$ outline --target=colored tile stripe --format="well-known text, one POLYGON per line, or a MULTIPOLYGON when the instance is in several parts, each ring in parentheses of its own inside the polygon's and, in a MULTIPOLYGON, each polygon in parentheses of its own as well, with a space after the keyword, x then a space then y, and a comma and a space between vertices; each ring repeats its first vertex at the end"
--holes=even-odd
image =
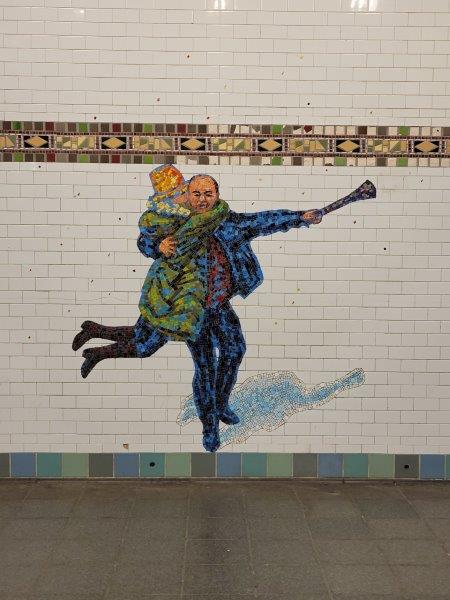
POLYGON ((153 164, 247 165, 252 166, 268 165, 387 166, 450 166, 450 127, 401 126, 307 125, 226 125, 204 124, 138 123, 97 123, 10 121, 1 121, 0 126, 0 159, 5 162, 35 162, 153 164))
POLYGON ((324 453, 216 453, 92 453, 88 454, 66 453, 0 453, 0 478, 190 478, 227 478, 231 477, 262 478, 362 479, 383 479, 450 480, 450 455, 411 455, 324 453))

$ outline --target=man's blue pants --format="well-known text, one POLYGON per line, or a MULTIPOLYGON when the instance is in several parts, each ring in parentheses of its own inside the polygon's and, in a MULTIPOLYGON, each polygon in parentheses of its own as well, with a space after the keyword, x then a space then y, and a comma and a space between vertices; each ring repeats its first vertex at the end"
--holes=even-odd
MULTIPOLYGON (((199 417, 204 423, 215 415, 219 416, 228 405, 229 397, 237 378, 239 367, 245 353, 246 345, 238 317, 228 301, 217 307, 206 308, 202 327, 196 341, 186 341, 194 362, 193 395, 199 417)), ((171 339, 154 328, 140 316, 135 326, 134 335, 138 357, 149 357, 171 339)))

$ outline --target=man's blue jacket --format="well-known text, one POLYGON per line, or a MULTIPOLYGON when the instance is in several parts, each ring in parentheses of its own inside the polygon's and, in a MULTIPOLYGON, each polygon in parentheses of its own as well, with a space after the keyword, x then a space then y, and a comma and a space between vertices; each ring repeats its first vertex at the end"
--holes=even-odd
MULTIPOLYGON (((302 219, 303 211, 293 211, 282 209, 271 211, 265 211, 254 213, 238 213, 230 211, 227 217, 215 231, 213 235, 220 244, 229 262, 233 279, 233 295, 237 294, 245 298, 257 287, 263 282, 263 274, 259 262, 251 247, 250 242, 255 238, 303 226, 309 227, 307 222, 302 219)), ((158 259, 161 255, 158 249, 161 239, 155 239, 150 230, 140 234, 137 243, 139 250, 144 256, 158 259)), ((202 260, 200 266, 204 267, 206 277, 206 262, 202 260)))

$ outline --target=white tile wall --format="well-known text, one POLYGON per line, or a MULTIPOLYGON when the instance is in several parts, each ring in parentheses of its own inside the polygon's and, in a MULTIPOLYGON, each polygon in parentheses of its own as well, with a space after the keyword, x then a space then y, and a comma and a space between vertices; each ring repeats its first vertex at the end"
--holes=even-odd
POLYGON ((32 0, 2 0, 0 40, 3 60, 0 76, 0 108, 6 119, 15 119, 22 114, 30 119, 71 120, 145 120, 226 123, 279 122, 340 123, 402 124, 447 125, 450 115, 449 95, 450 0, 230 0, 131 0, 125 3, 115 0, 32 0))
MULTIPOLYGON (((235 210, 250 211, 283 207, 294 209, 318 207, 350 191, 368 176, 378 185, 378 200, 359 203, 327 217, 319 227, 289 231, 253 243, 265 271, 266 282, 246 300, 235 300, 249 346, 238 381, 260 371, 293 370, 307 383, 322 382, 361 366, 366 372, 366 385, 341 396, 319 409, 300 413, 275 432, 262 432, 232 450, 256 451, 387 452, 398 453, 449 452, 450 410, 450 299, 448 177, 441 169, 360 168, 344 169, 293 167, 208 167, 220 181, 222 195, 235 210)), ((180 400, 191 392, 192 363, 184 344, 170 343, 153 357, 102 362, 86 381, 78 374, 82 356, 71 351, 71 341, 82 320, 89 318, 111 324, 132 324, 138 316, 137 301, 149 263, 136 250, 137 221, 150 189, 147 172, 143 166, 1 164, 2 198, 0 254, 2 260, 0 450, 104 451, 121 450, 124 442, 134 451, 198 451, 200 441, 198 423, 180 429, 176 422, 180 400)), ((192 166, 184 169, 186 177, 199 170, 192 166)))
MULTIPOLYGON (((236 0, 43 0, 3 0, 0 10, 0 116, 5 119, 92 120, 232 123, 393 124, 449 125, 449 0, 236 0)), ((293 370, 308 383, 315 383, 360 366, 366 371, 366 384, 317 410, 302 412, 276 432, 261 432, 236 451, 450 452, 450 362, 449 175, 440 168, 356 168, 208 167, 220 181, 222 193, 235 210, 318 207, 354 188, 368 177, 378 183, 379 199, 355 205, 327 218, 320 227, 281 234, 255 243, 267 281, 247 301, 235 301, 249 345, 239 380, 263 370, 293 370)), ((148 264, 136 251, 136 223, 151 187, 144 166, 20 164, 1 164, 0 281, 0 451, 120 451, 127 442, 133 451, 199 451, 199 424, 180 429, 175 423, 181 399, 191 391, 192 363, 183 344, 171 343, 149 359, 102 363, 86 381, 79 376, 80 356, 71 352, 71 339, 85 317, 113 324, 131 323, 136 319, 138 295, 148 264)), ((186 176, 198 170, 187 166, 186 176)))

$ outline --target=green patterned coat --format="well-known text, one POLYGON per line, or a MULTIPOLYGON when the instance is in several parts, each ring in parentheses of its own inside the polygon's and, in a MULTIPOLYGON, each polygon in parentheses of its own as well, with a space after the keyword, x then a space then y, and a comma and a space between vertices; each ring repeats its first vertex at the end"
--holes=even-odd
POLYGON ((176 251, 172 257, 159 256, 152 264, 143 285, 139 306, 141 314, 150 324, 173 339, 180 340, 195 339, 200 329, 207 290, 199 272, 198 259, 206 253, 208 238, 228 215, 229 208, 226 202, 220 199, 208 213, 192 213, 187 209, 170 201, 156 203, 150 200, 148 204, 149 208, 141 217, 139 223, 140 230, 160 241, 172 234, 176 243, 176 251))

